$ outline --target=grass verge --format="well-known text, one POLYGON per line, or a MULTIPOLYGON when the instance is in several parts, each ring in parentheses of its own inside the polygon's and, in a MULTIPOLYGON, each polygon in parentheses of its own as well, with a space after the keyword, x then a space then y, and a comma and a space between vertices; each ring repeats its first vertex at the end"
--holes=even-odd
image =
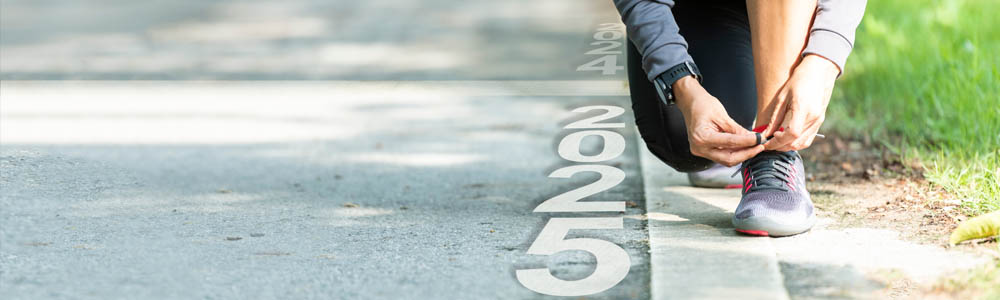
POLYGON ((844 76, 839 83, 830 107, 828 126, 841 134, 877 142, 907 159, 920 162, 929 181, 942 187, 961 199, 966 213, 976 215, 1000 209, 1000 84, 997 50, 1000 46, 1000 18, 995 18, 995 12, 1000 10, 1000 1, 987 0, 945 1, 915 0, 869 0, 865 18, 857 33, 856 45, 844 76))

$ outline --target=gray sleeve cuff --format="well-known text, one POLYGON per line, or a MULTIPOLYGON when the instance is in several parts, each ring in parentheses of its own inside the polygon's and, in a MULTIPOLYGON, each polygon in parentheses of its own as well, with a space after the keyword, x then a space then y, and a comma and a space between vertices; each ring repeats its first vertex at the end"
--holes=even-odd
POLYGON ((662 46, 646 54, 643 54, 643 59, 642 63, 643 67, 646 72, 648 80, 653 81, 656 77, 665 72, 670 68, 688 61, 693 62, 693 58, 688 54, 686 46, 682 44, 673 43, 662 46))
POLYGON ((849 40, 839 34, 832 31, 819 29, 814 29, 811 33, 806 47, 803 52, 803 57, 807 54, 813 54, 821 56, 831 61, 839 67, 842 75, 844 73, 846 61, 853 47, 849 40))
POLYGON ((687 43, 679 33, 679 29, 673 16, 672 7, 675 1, 669 0, 614 0, 615 4, 622 17, 622 21, 626 26, 628 37, 642 57, 642 66, 647 75, 647 79, 651 81, 670 68, 686 61, 692 61, 691 57, 687 52, 687 43))

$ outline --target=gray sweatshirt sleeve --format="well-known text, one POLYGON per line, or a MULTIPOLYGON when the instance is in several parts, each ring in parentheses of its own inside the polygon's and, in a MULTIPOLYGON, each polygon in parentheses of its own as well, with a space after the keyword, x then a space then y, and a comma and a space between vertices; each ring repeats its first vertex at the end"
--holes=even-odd
MULTIPOLYGON (((687 43, 681 35, 671 10, 674 4, 674 0, 613 0, 627 29, 629 38, 643 56, 642 65, 647 74, 647 78, 651 80, 671 67, 687 61, 693 61, 687 50, 687 43)), ((852 49, 855 37, 855 31, 863 16, 867 0, 819 0, 814 24, 810 31, 810 38, 802 55, 815 54, 831 60, 843 71, 846 60, 852 49)))
POLYGON ((867 0, 819 0, 814 23, 811 29, 807 45, 802 55, 811 54, 818 55, 828 59, 835 63, 843 73, 847 58, 853 48, 855 37, 855 32, 863 17, 867 0))
POLYGON ((687 50, 687 43, 681 35, 671 10, 674 4, 673 0, 614 0, 615 5, 619 12, 626 27, 628 37, 642 55, 642 65, 650 81, 670 68, 686 61, 693 61, 687 50))

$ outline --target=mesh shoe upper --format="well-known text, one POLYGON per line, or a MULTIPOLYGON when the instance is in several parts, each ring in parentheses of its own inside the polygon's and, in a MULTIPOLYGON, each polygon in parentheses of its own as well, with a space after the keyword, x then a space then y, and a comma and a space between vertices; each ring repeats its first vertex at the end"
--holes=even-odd
MULTIPOLYGON (((766 218, 770 223, 783 224, 794 226, 801 225, 812 220, 813 212, 813 205, 805 186, 804 166, 798 153, 794 151, 785 152, 765 151, 743 163, 740 170, 744 184, 742 199, 735 212, 734 221, 739 221, 757 217, 766 218)), ((768 228, 753 228, 752 230, 768 230, 768 228)))

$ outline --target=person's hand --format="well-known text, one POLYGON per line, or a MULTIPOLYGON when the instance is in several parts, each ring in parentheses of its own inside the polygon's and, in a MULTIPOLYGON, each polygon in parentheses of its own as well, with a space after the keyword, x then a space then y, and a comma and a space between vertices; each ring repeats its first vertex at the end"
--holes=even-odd
POLYGON ((768 127, 762 135, 766 137, 774 135, 764 146, 767 150, 788 151, 805 149, 811 145, 825 118, 825 112, 831 96, 835 80, 840 71, 834 63, 820 56, 807 54, 795 68, 791 76, 784 86, 777 92, 775 110, 768 123, 768 127))
POLYGON ((684 116, 687 130, 691 153, 697 156, 703 157, 727 166, 732 166, 740 163, 754 156, 764 150, 763 145, 758 145, 755 133, 744 128, 730 118, 727 112, 718 99, 708 93, 695 78, 689 76, 681 79, 673 84, 673 89, 678 107, 684 116))

